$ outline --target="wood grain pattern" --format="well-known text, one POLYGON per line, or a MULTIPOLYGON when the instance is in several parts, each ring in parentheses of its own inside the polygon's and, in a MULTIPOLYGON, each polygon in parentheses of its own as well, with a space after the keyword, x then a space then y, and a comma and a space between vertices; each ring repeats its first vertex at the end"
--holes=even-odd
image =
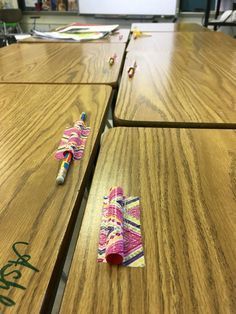
POLYGON ((60 313, 101 313, 105 314, 128 313, 152 314, 163 313, 235 313, 236 303, 235 283, 236 279, 236 251, 235 247, 236 207, 236 132, 231 130, 221 130, 130 128, 116 128, 109 131, 103 139, 92 185, 66 288, 60 313), (141 196, 142 215, 141 220, 146 264, 145 268, 135 268, 111 266, 96 263, 101 210, 103 195, 108 193, 110 187, 116 185, 123 186, 126 195, 141 196))
POLYGON ((140 31, 149 32, 205 32, 210 31, 210 30, 198 24, 194 23, 132 23, 131 28, 131 32, 135 29, 139 29, 140 31))
MULTIPOLYGON (((103 39, 90 41, 86 43, 125 43, 127 42, 129 37, 130 31, 129 29, 119 29, 118 31, 114 33, 103 39)), ((45 42, 49 43, 62 42, 62 40, 57 40, 43 39, 39 37, 31 37, 18 41, 21 43, 40 43, 45 42)), ((76 43, 75 41, 71 41, 71 43, 76 43)), ((82 44, 84 43, 83 41, 82 44)))
MULTIPOLYGON (((52 275, 61 276, 56 270, 62 262, 65 254, 63 250, 68 244, 68 229, 72 227, 78 210, 86 180, 91 171, 91 164, 95 158, 108 107, 108 102, 111 95, 111 87, 107 86, 31 85, 8 85, 0 84, 0 145, 1 149, 0 166, 1 171, 0 182, 0 269, 16 256, 12 249, 12 244, 19 241, 30 242, 27 248, 21 246, 22 254, 28 253, 31 257, 31 263, 40 271, 36 273, 25 267, 21 267, 22 275, 16 282, 26 287, 26 291, 12 287, 8 290, 1 289, 3 285, 1 280, 0 289, 0 295, 12 299, 17 305, 7 308, 0 301, 0 313, 39 313, 44 301, 52 292, 50 288, 52 275), (63 186, 57 186, 55 182, 60 163, 53 157, 65 128, 72 125, 80 116, 84 110, 88 114, 87 124, 91 129, 82 160, 73 162, 63 186)), ((14 273, 5 278, 13 281, 14 273)))
POLYGON ((236 83, 235 79, 236 75, 236 50, 222 48, 217 50, 202 49, 197 52, 190 50, 176 50, 154 53, 145 52, 141 53, 137 53, 131 52, 127 54, 115 109, 115 121, 117 125, 144 126, 201 127, 236 128, 236 83), (127 70, 133 62, 136 59, 137 66, 134 77, 130 79, 127 74, 127 70))
POLYGON ((157 52, 183 50, 189 49, 197 52, 203 48, 212 50, 217 52, 218 48, 223 49, 223 48, 236 50, 236 41, 231 37, 223 33, 217 32, 162 32, 154 32, 152 33, 147 33, 151 36, 143 36, 136 39, 132 36, 127 48, 127 51, 153 51, 157 52))
POLYGON ((43 44, 36 45, 28 44, 18 44, 5 47, 0 50, 0 82, 11 83, 61 83, 70 84, 81 83, 86 84, 90 83, 95 84, 105 84, 116 85, 120 71, 123 55, 125 48, 125 44, 95 44, 89 43, 79 44, 63 43, 43 44), (111 67, 109 64, 109 58, 116 53, 117 57, 115 64, 111 67))

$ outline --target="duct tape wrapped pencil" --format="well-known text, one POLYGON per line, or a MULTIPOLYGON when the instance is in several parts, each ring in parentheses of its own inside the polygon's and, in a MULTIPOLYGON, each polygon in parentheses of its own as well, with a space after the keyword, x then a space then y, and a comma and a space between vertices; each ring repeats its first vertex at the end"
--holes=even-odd
POLYGON ((72 160, 78 160, 82 158, 84 151, 87 138, 90 132, 90 128, 85 125, 86 114, 83 112, 80 120, 76 122, 72 128, 68 128, 64 131, 63 136, 60 143, 55 155, 56 158, 62 161, 56 180, 57 184, 62 185, 64 182, 72 160))

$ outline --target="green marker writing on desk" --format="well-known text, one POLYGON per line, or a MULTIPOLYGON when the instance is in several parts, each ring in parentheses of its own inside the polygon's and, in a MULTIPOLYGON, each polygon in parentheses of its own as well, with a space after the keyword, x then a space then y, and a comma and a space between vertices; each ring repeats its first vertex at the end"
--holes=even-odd
MULTIPOLYGON (((73 159, 73 154, 71 152, 67 151, 66 153, 65 151, 65 156, 62 162, 56 179, 56 183, 59 185, 65 184, 64 183, 65 179, 71 163, 73 159)), ((81 120, 84 122, 86 118, 86 113, 84 112, 82 112, 81 116, 81 120)))

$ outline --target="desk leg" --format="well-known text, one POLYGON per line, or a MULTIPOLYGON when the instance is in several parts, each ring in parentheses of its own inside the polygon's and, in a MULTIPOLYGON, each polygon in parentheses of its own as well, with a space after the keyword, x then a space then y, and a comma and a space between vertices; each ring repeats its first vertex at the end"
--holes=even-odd
POLYGON ((205 13, 204 22, 204 27, 208 27, 209 18, 211 5, 211 0, 207 0, 206 5, 205 13))
MULTIPOLYGON (((221 3, 221 0, 217 0, 216 10, 215 15, 215 19, 217 19, 219 15, 221 3)), ((217 26, 215 24, 214 29, 215 32, 217 30, 217 26)))

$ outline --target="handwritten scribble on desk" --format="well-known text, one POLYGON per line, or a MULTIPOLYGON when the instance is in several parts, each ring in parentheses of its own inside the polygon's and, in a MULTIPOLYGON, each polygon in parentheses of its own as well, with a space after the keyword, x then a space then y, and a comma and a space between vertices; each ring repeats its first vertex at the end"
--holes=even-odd
MULTIPOLYGON (((13 244, 12 248, 16 256, 16 260, 9 260, 7 264, 0 269, 0 289, 7 290, 9 290, 12 286, 12 288, 16 288, 24 290, 27 288, 17 282, 22 276, 21 270, 17 269, 17 266, 22 266, 30 269, 35 272, 39 272, 39 270, 32 265, 29 261, 32 257, 28 254, 23 254, 23 255, 19 252, 20 246, 25 245, 29 245, 29 243, 25 242, 17 242, 13 244)), ((14 300, 10 298, 5 296, 0 293, 0 303, 1 303, 6 306, 14 306, 15 304, 14 300)))

